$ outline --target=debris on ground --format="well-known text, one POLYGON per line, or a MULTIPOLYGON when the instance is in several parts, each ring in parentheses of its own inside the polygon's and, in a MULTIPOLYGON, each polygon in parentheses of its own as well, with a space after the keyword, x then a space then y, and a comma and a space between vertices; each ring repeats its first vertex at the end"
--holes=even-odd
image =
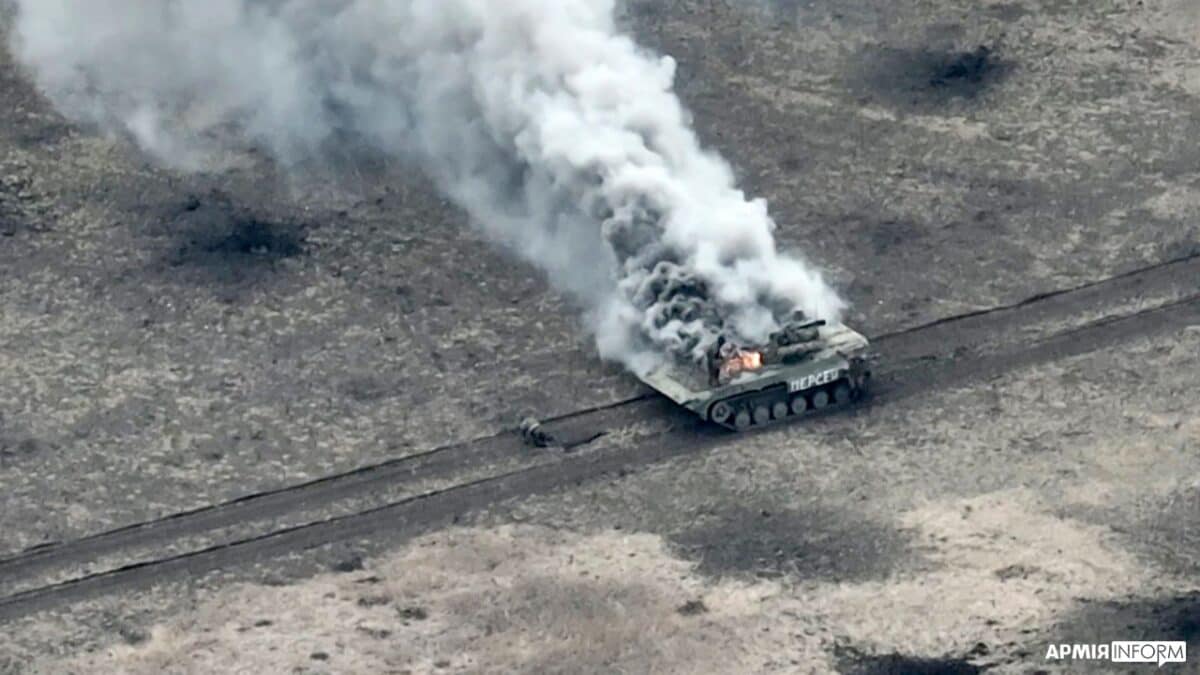
POLYGON ((536 419, 532 417, 525 417, 520 424, 520 431, 524 442, 532 447, 543 448, 551 447, 557 445, 557 440, 549 433, 542 428, 540 422, 536 419))

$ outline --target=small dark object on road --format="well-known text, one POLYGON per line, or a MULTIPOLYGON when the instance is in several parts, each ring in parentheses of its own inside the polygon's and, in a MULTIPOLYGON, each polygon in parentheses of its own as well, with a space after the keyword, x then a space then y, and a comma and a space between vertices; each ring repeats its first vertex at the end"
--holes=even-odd
POLYGON ((354 555, 343 560, 336 562, 332 567, 333 571, 341 573, 347 573, 364 570, 364 564, 362 556, 354 555))
POLYGON ((544 448, 554 446, 558 443, 553 436, 541 428, 541 423, 536 419, 531 417, 527 417, 520 423, 520 432, 525 443, 533 447, 544 448))

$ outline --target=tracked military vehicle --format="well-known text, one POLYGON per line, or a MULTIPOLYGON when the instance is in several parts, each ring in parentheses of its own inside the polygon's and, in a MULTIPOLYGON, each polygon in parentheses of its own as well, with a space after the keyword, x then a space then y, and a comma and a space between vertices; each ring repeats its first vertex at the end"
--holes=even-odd
POLYGON ((845 405, 860 397, 870 376, 867 364, 868 339, 844 325, 808 320, 799 315, 771 337, 765 345, 741 346, 720 339, 710 349, 703 364, 673 362, 660 367, 641 378, 646 384, 705 419, 733 430, 740 431, 788 420, 834 405, 845 405))

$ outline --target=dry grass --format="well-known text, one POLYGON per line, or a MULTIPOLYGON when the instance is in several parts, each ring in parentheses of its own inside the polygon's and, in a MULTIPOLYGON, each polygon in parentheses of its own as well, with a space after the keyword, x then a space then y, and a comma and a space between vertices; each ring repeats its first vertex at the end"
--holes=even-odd
POLYGON ((534 526, 508 526, 496 530, 458 529, 426 537, 354 574, 327 574, 298 585, 282 587, 244 586, 219 591, 186 616, 152 629, 146 641, 35 666, 34 672, 111 673, 626 673, 833 672, 832 648, 845 643, 885 653, 961 656, 982 639, 1002 652, 1024 642, 1021 630, 1050 621, 1080 597, 1121 596, 1153 572, 1109 542, 1107 530, 1045 514, 1031 493, 1015 490, 962 501, 928 504, 901 517, 920 534, 930 565, 906 578, 858 583, 813 582, 797 585, 710 579, 697 574, 693 565, 674 556, 657 536, 608 532, 582 536, 534 526))

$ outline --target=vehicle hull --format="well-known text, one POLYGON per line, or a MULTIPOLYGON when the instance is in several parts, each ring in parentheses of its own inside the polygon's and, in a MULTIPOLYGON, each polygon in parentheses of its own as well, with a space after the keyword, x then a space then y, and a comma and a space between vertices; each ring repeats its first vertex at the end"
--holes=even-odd
POLYGON ((848 405, 863 395, 870 377, 867 361, 868 342, 863 336, 840 324, 821 327, 821 348, 799 362, 768 365, 757 371, 743 373, 729 382, 713 386, 699 380, 699 370, 675 365, 663 366, 641 377, 646 384, 706 420, 735 431, 743 431, 791 420, 831 407, 848 405))

